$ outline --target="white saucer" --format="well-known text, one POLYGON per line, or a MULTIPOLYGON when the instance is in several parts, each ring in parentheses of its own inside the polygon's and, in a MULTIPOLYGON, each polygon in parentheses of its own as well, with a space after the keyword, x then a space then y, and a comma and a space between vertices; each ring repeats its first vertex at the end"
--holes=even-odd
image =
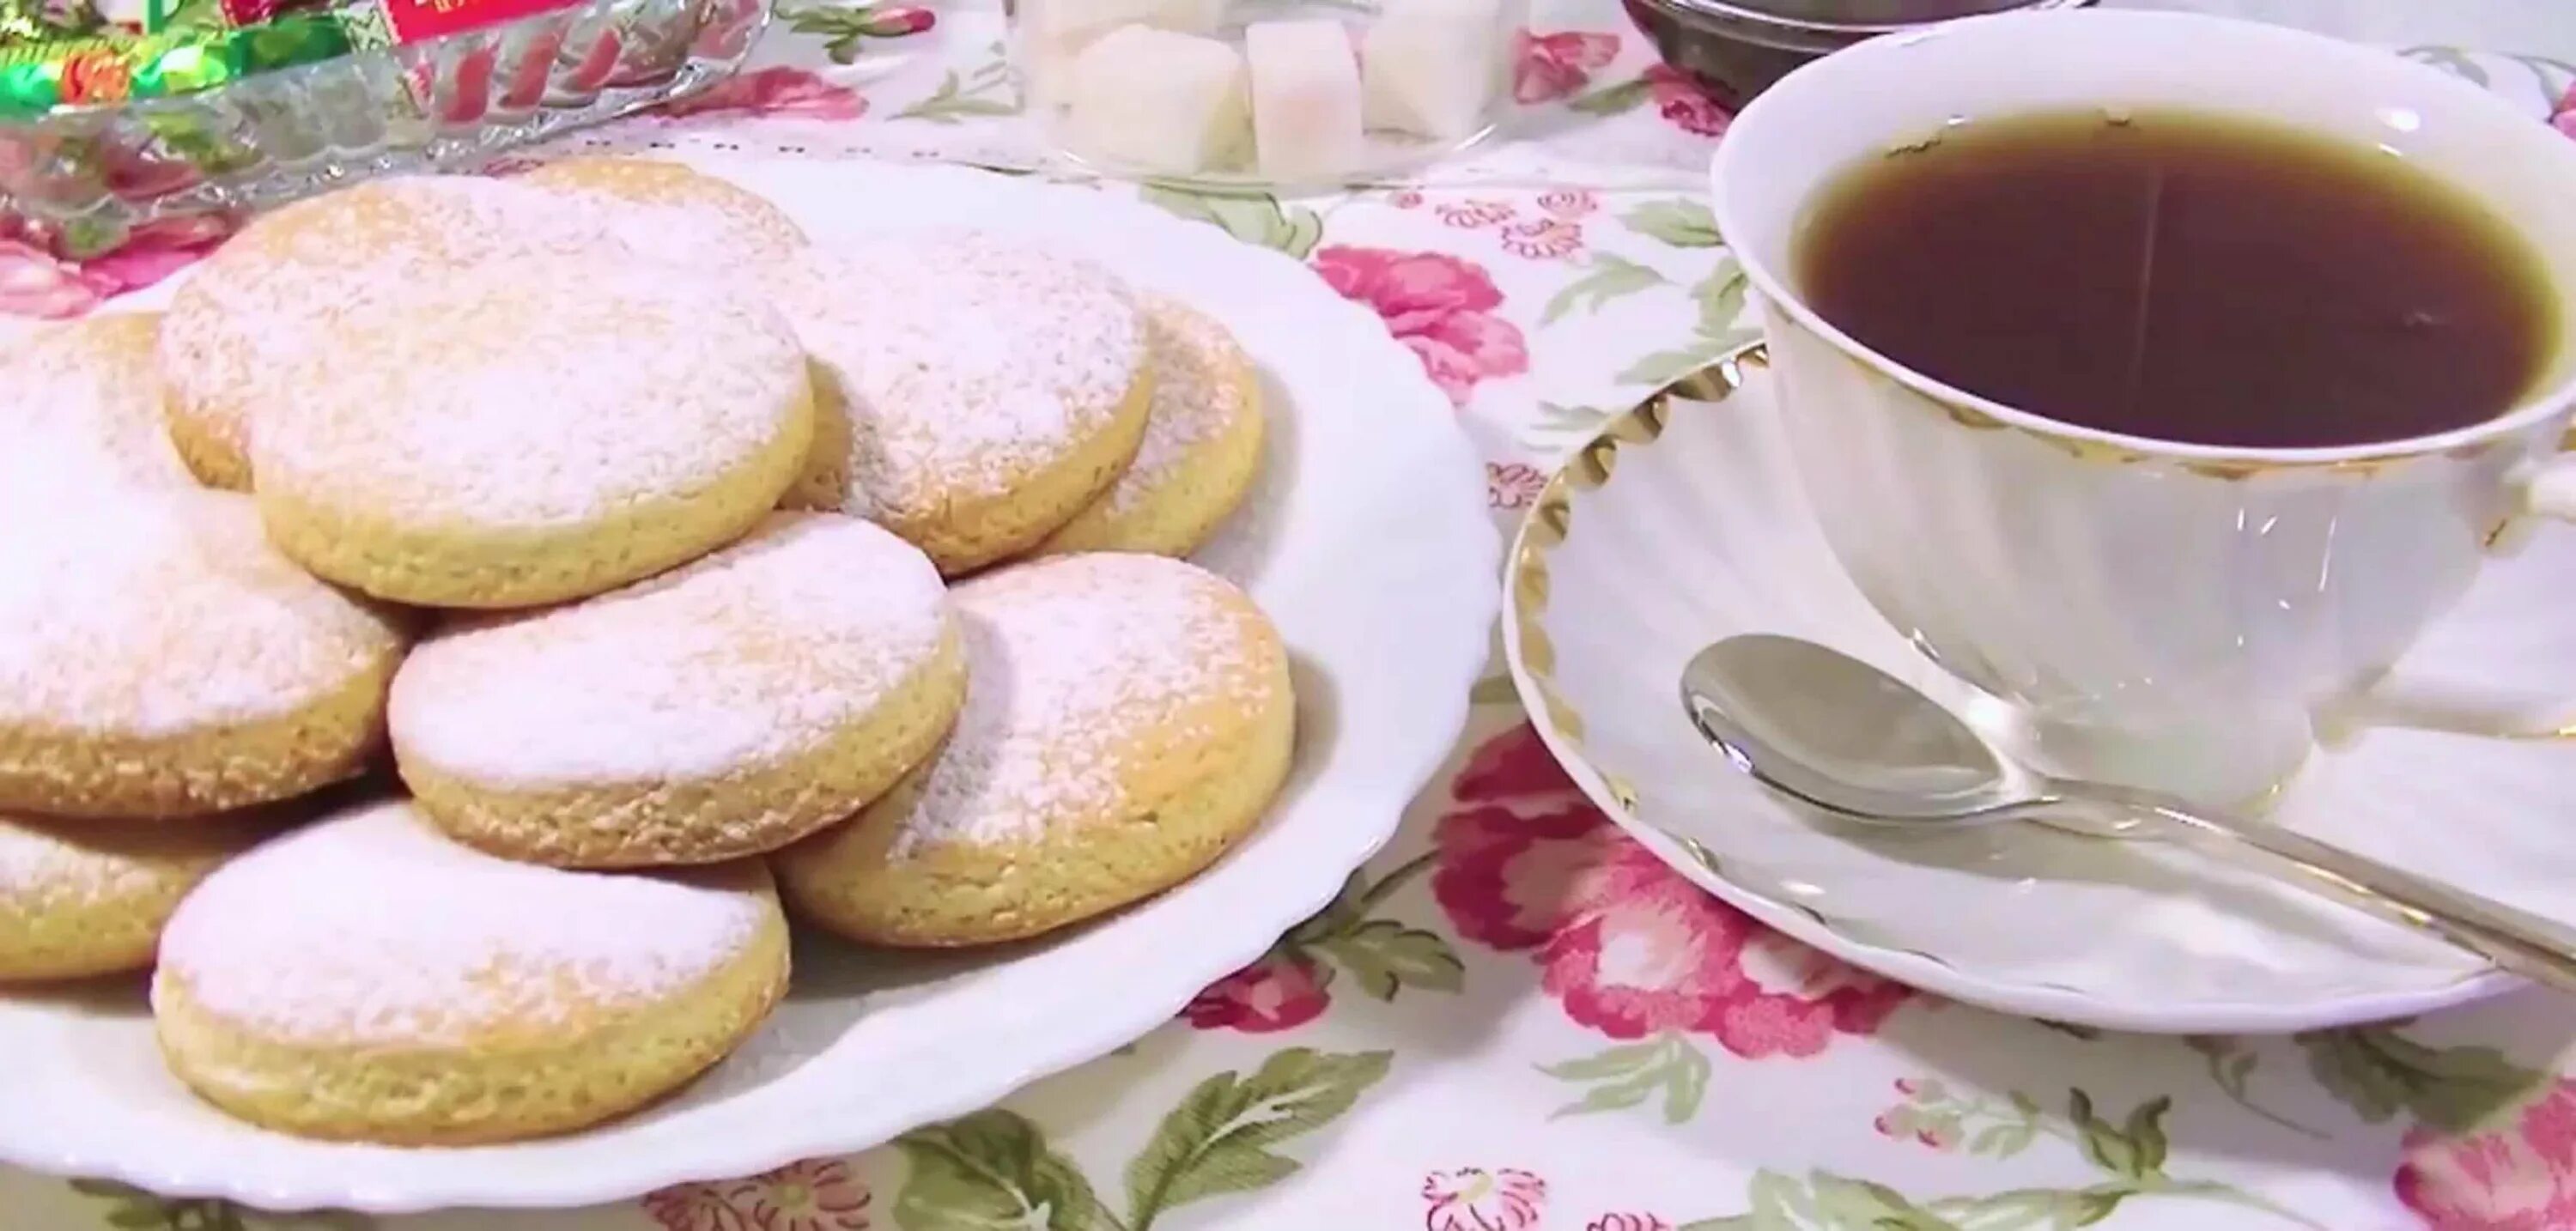
MULTIPOLYGON (((2070 1023, 2156 1032, 2282 1032, 2394 1017, 2473 1000, 2515 986, 2512 980, 2440 943, 2164 845, 2088 839, 2030 825, 1916 836, 1852 829, 1791 809, 1731 771, 1683 718, 1676 695, 1680 667, 1696 649, 1724 635, 1755 630, 1811 638, 1880 664, 1963 712, 1994 712, 1996 703, 1937 670, 1878 617, 1834 563, 1781 447, 1769 379, 1756 352, 1696 374, 1613 422, 1554 479, 1532 508, 1508 561, 1505 642, 1515 680, 1544 740, 1597 804, 1696 883, 1781 930, 1865 968, 1966 1002, 2070 1023)), ((2379 725, 2318 755, 2281 799, 2275 819, 2385 860, 2440 875, 2553 918, 2576 920, 2576 741, 2379 725)), ((2576 532, 2546 528, 2514 558, 2491 566, 2464 604, 2400 665, 2388 689, 2422 722, 2492 730, 2555 728, 2576 693, 2576 532)))
POLYGON ((920 1125, 982 1108, 1031 1080, 1097 1057, 1169 1021, 1198 990, 1251 960, 1333 897, 1350 873, 1393 834, 1405 805, 1451 752, 1488 649, 1497 549, 1476 457, 1446 400, 1372 312, 1337 295, 1299 262, 1123 196, 956 168, 830 161, 693 158, 689 161, 770 197, 822 243, 967 226, 1093 257, 1136 284, 1186 301, 1229 326, 1260 369, 1271 427, 1262 481, 1199 561, 1244 583, 1284 634, 1297 675, 1299 727, 1293 775, 1260 829, 1200 877, 1124 912, 1041 941, 942 954, 898 954, 803 938, 787 1000, 751 1041, 703 1079, 650 1110, 581 1133, 507 1145, 425 1150, 299 1140, 231 1121, 189 1095, 160 1062, 138 978, 40 994, 0 994, 0 1046, 9 1097, 0 1100, 0 1163, 132 1184, 171 1197, 215 1196, 282 1210, 324 1206, 384 1214, 444 1206, 574 1206, 619 1199, 672 1183, 750 1175, 802 1158, 860 1151, 920 1125))

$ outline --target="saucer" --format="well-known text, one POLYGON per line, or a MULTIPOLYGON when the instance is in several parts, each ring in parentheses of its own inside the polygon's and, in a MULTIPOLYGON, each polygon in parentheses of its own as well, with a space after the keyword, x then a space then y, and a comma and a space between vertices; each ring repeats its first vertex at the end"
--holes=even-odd
MULTIPOLYGON (((2006 707, 1937 669, 1878 616, 1836 564, 1787 457, 1770 378, 1758 347, 1685 378, 1609 424, 1547 485, 1523 524, 1508 561, 1504 643, 1515 682, 1545 742, 1597 805, 1685 876, 1769 925, 1871 971, 1965 1002, 2068 1023, 2149 1032, 2280 1032, 2386 1019, 2476 1000, 2519 984, 2450 946, 2171 845, 2084 837, 2030 824, 1905 834, 1851 826, 1790 806, 1732 770, 1682 716, 1677 677, 1695 650, 1725 635, 1757 631, 1809 638, 1878 664, 2012 743, 2006 707)), ((2276 800, 2271 819, 2385 861, 2440 876, 2549 917, 2576 920, 2576 741, 2559 729, 2576 694, 2576 532, 2548 526, 2486 570, 2467 598, 2389 676, 2371 725, 2353 724, 2318 751, 2276 800)))

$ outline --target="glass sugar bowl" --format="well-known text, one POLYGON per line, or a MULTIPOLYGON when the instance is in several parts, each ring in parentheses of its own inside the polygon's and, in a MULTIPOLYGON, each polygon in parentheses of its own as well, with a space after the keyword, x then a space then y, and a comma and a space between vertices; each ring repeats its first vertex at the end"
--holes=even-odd
POLYGON ((1294 188, 1369 181, 1407 170, 1472 144, 1491 134, 1510 105, 1510 53, 1527 0, 1011 0, 1012 54, 1028 116, 1058 153, 1087 168, 1133 178, 1294 188))

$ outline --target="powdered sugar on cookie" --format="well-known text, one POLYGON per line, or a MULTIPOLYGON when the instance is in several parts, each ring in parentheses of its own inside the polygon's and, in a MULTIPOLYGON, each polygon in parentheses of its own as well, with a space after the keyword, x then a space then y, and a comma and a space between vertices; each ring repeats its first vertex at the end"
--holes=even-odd
POLYGON ((163 410, 164 391, 155 357, 156 317, 126 313, 44 328, 0 353, 0 387, 10 402, 10 441, 0 452, 0 484, 15 488, 44 484, 67 500, 93 497, 129 486, 192 488, 197 485, 170 441, 163 410))
POLYGON ((1249 360, 1228 331, 1215 320, 1166 295, 1143 296, 1148 347, 1154 382, 1148 422, 1136 455, 1128 470, 1105 497, 1112 511, 1125 512, 1169 479, 1195 448, 1214 439, 1242 417, 1259 412, 1245 383, 1249 378, 1249 360))
POLYGON ((174 298, 161 341, 165 369, 179 403, 201 414, 236 452, 246 448, 248 424, 229 417, 304 378, 302 368, 325 344, 321 327, 336 321, 373 321, 461 264, 624 246, 609 230, 574 204, 521 185, 477 177, 396 177, 290 206, 248 228, 201 266, 174 298))
POLYGON ((498 1027, 544 1030, 651 1003, 682 991, 742 952, 774 909, 757 866, 739 864, 658 876, 584 873, 513 863, 472 851, 438 835, 407 801, 367 806, 271 842, 215 872, 182 905, 163 938, 162 978, 178 980, 204 1010, 266 1037, 323 1044, 461 1045, 498 1027))
POLYGON ((351 508, 400 510, 405 517, 484 529, 555 527, 589 522, 625 506, 701 490, 771 449, 807 405, 805 360, 790 330, 765 303, 714 280, 596 253, 474 264, 416 288, 401 304, 366 319, 344 319, 324 327, 330 369, 292 399, 265 409, 251 446, 263 490, 273 481, 302 500, 351 508))
POLYGON ((945 497, 996 497, 1086 440, 1108 430, 1145 361, 1143 325, 1133 297, 1113 275, 1089 262, 978 235, 932 231, 826 253, 783 275, 775 293, 816 359, 832 376, 850 417, 847 482, 859 494, 843 505, 851 513, 924 517, 945 497))
POLYGON ((580 603, 534 614, 472 622, 419 646, 394 682, 390 719, 398 755, 491 785, 522 788, 661 782, 776 764, 813 749, 869 712, 929 661, 953 626, 945 587, 923 553, 872 524, 837 514, 778 514, 744 541, 684 568, 580 603))
POLYGON ((1091 553, 1017 566, 967 582, 954 592, 966 635, 970 668, 968 697, 951 738, 926 775, 891 850, 898 859, 923 846, 953 843, 992 844, 1036 839, 1050 828, 1118 808, 1124 758, 1159 727, 1180 738, 1205 736, 1193 726, 1212 704, 1265 695, 1274 653, 1248 634, 1245 607, 1232 587, 1186 562, 1141 555, 1091 553))
POLYGON ((739 270, 799 256, 807 243, 801 230, 769 200, 721 179, 673 163, 617 157, 572 158, 538 168, 516 181, 571 202, 642 256, 713 270, 739 270))
MULTIPOLYGON (((86 733, 149 737, 200 729, 210 724, 275 717, 311 703, 397 655, 403 638, 388 616, 297 569, 268 543, 250 499, 225 492, 136 490, 69 515, 53 507, 44 532, 0 535, 0 722, 86 733)), ((0 523, 41 515, 46 503, 26 492, 0 494, 0 523)))

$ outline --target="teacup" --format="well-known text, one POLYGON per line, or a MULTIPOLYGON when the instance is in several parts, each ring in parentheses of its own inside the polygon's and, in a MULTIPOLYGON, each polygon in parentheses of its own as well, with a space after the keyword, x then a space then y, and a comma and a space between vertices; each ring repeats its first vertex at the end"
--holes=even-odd
POLYGON ((1792 274, 1792 249, 1816 192, 1858 161, 1932 135, 1955 119, 2096 107, 2181 106, 2255 116, 2399 155, 2471 192, 2523 227, 2545 260, 2568 320, 2576 306, 2576 144, 2480 87, 2380 50, 2266 25, 2184 14, 2076 9, 1981 18, 1870 42, 1800 69, 1737 117, 1715 161, 1716 222, 1755 287, 1796 467, 1841 564, 1882 615, 1953 674, 2020 708, 2039 758, 2061 773, 2170 790, 2208 804, 2245 804, 2294 774, 2315 745, 2317 725, 2378 683, 2528 515, 2576 516, 2576 466, 2558 456, 2576 406, 2576 346, 2563 346, 2539 394, 2486 423, 2390 444, 2294 450, 2224 448, 2125 437, 2047 419, 1946 386, 1864 348, 1804 302, 1792 274))

